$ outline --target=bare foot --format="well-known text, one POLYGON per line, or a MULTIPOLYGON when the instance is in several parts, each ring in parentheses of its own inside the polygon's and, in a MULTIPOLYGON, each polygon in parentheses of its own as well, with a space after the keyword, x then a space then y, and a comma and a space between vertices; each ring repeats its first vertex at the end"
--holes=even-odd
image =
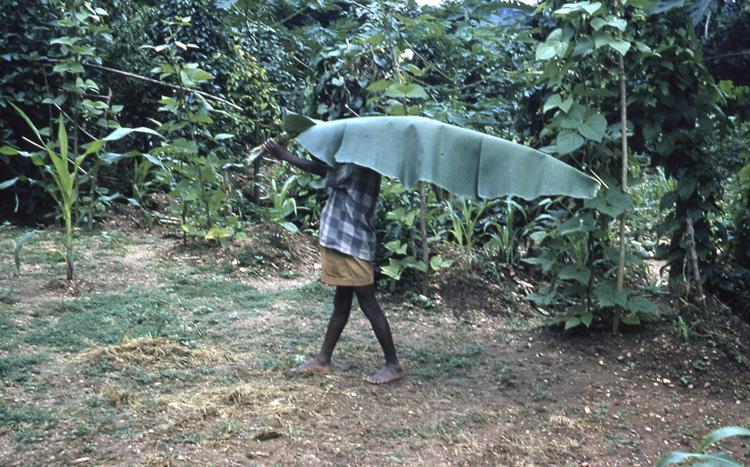
POLYGON ((388 364, 382 368, 375 374, 367 379, 367 382, 374 384, 386 384, 402 379, 407 375, 403 371, 399 365, 388 364))
POLYGON ((332 367, 330 363, 323 363, 316 357, 310 359, 304 363, 296 367, 292 368, 292 372, 303 374, 311 373, 318 374, 327 374, 332 371, 332 367))

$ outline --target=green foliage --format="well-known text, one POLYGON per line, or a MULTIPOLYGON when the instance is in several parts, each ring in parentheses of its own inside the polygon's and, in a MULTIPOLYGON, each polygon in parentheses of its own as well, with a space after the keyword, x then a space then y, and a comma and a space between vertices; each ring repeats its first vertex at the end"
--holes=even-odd
MULTIPOLYGON (((667 180, 659 208, 666 213, 656 235, 670 237, 670 244, 657 250, 669 263, 672 280, 678 278, 685 260, 684 234, 686 216, 690 217, 696 225, 696 239, 702 272, 709 278, 713 276, 712 262, 715 256, 709 245, 717 238, 715 220, 719 215, 718 203, 722 192, 720 181, 722 166, 715 152, 707 150, 721 117, 714 111, 718 95, 702 60, 694 31, 685 25, 686 5, 679 2, 665 3, 654 9, 630 3, 618 10, 598 2, 579 2, 567 4, 545 4, 542 13, 555 20, 553 28, 536 48, 536 58, 547 63, 541 77, 549 90, 542 108, 545 113, 553 112, 551 120, 540 135, 551 143, 544 149, 573 158, 604 178, 611 188, 605 195, 585 203, 585 208, 592 210, 592 223, 576 208, 573 215, 583 224, 588 225, 590 252, 597 259, 599 271, 610 271, 605 258, 610 257, 611 231, 608 220, 627 210, 632 219, 630 195, 622 192, 609 176, 615 176, 620 170, 617 160, 618 143, 622 129, 618 123, 617 76, 605 70, 614 68, 615 57, 623 55, 628 77, 628 135, 633 150, 644 152, 653 162, 662 166, 667 180)), ((584 279, 579 272, 588 268, 595 279, 597 268, 576 262, 572 278, 584 279)), ((553 253, 550 258, 538 260, 547 265, 558 259, 553 253)), ((636 226, 651 222, 647 218, 635 219, 636 226)), ((592 282, 586 291, 585 297, 597 287, 592 282)))
POLYGON ((740 427, 732 426, 728 426, 714 430, 706 436, 696 448, 696 452, 690 452, 690 453, 673 451, 663 456, 657 465, 657 467, 679 464, 686 462, 692 464, 699 461, 703 465, 711 465, 731 467, 742 467, 742 463, 734 459, 728 453, 706 453, 707 448, 725 439, 735 437, 746 437, 750 436, 750 430, 740 427))
MULTIPOLYGON (((539 216, 536 221, 545 228, 538 230, 530 236, 539 244, 539 255, 521 260, 526 263, 540 266, 543 273, 551 277, 551 282, 526 298, 540 306, 553 307, 561 310, 561 315, 551 321, 564 323, 566 329, 582 325, 590 326, 598 314, 605 313, 617 307, 625 311, 624 324, 636 325, 658 316, 658 309, 654 303, 634 290, 626 287, 622 292, 618 292, 614 280, 614 267, 618 253, 615 247, 602 244, 609 236, 608 223, 605 216, 613 218, 632 206, 629 198, 619 194, 613 195, 609 189, 590 202, 601 209, 596 212, 581 210, 566 218, 564 211, 551 209, 539 216)), ((632 251, 626 251, 626 265, 633 271, 641 261, 632 251)))
MULTIPOLYGON (((6 144, 14 135, 23 134, 27 129, 8 102, 14 102, 26 109, 32 121, 41 122, 51 119, 46 107, 40 105, 42 100, 51 96, 50 86, 55 85, 59 77, 50 74, 45 61, 53 57, 54 49, 49 46, 49 41, 56 36, 54 22, 57 14, 52 3, 45 1, 6 0, 0 10, 0 20, 4 26, 0 30, 0 41, 3 45, 0 61, 3 71, 0 76, 0 144, 6 144)), ((34 216, 55 206, 45 192, 27 184, 16 184, 6 192, 6 196, 0 197, 0 213, 9 219, 14 212, 19 216, 34 216)), ((8 158, 0 154, 0 179, 4 180, 30 176, 37 173, 37 167, 28 159, 8 158)), ((47 125, 52 126, 51 120, 47 125)))
MULTIPOLYGON (((107 91, 100 87, 90 66, 101 66, 107 45, 112 42, 111 31, 105 22, 109 14, 103 9, 83 1, 77 0, 66 3, 58 14, 57 31, 58 36, 49 41, 50 45, 55 50, 57 58, 52 68, 52 74, 60 74, 60 87, 50 89, 51 94, 41 102, 61 109, 71 125, 70 139, 73 150, 77 153, 82 134, 89 139, 102 139, 104 135, 120 126, 116 119, 124 106, 111 104, 111 90, 107 91)), ((75 181, 81 195, 76 207, 76 216, 79 220, 85 218, 89 231, 93 226, 94 216, 101 216, 109 203, 121 194, 110 193, 108 189, 99 185, 100 173, 104 167, 111 166, 121 159, 122 155, 111 153, 103 149, 81 165, 82 176, 75 181), (88 183, 88 190, 79 189, 88 183)))
POLYGON ((687 216, 693 220, 698 254, 703 275, 711 281, 715 278, 715 250, 710 247, 717 237, 715 220, 719 212, 718 202, 722 197, 721 174, 724 163, 717 152, 710 150, 711 139, 718 134, 723 119, 716 106, 720 101, 717 88, 707 70, 700 51, 700 44, 687 19, 688 12, 682 9, 649 18, 640 32, 655 53, 632 65, 632 72, 649 76, 649 80, 633 83, 631 94, 637 97, 629 107, 629 112, 633 115, 634 131, 631 140, 634 150, 649 154, 652 162, 663 167, 665 176, 676 180, 676 189, 666 193, 661 200, 661 206, 667 213, 666 220, 659 227, 657 234, 669 237, 669 245, 658 250, 658 254, 669 262, 671 282, 680 279, 686 253, 684 237, 687 216))
POLYGON ((18 156, 29 158, 46 173, 50 174, 55 184, 45 183, 21 176, 2 183, 0 189, 5 189, 21 181, 27 181, 33 184, 41 185, 59 206, 64 220, 65 234, 63 241, 63 253, 67 266, 67 281, 73 280, 74 276, 73 260, 74 256, 73 219, 74 208, 79 199, 79 174, 83 163, 89 156, 97 154, 108 141, 116 141, 133 132, 148 133, 158 135, 158 133, 146 128, 137 128, 133 129, 119 128, 103 139, 93 140, 87 144, 82 154, 70 153, 68 134, 62 115, 59 116, 57 138, 55 142, 46 143, 42 138, 42 134, 23 111, 12 103, 11 104, 33 132, 40 144, 33 144, 42 149, 38 152, 30 153, 7 146, 0 147, 0 153, 9 156, 18 156))
MULTIPOLYGON (((258 210, 269 221, 291 233, 295 233, 299 232, 297 225, 290 221, 290 217, 298 215, 298 211, 304 211, 309 208, 303 207, 298 207, 295 198, 291 196, 291 192, 297 181, 298 175, 289 175, 283 182, 279 181, 283 175, 280 170, 275 170, 270 173, 268 184, 265 189, 270 202, 269 206, 258 210)), ((279 237, 278 232, 275 237, 279 237)))
MULTIPOLYGON (((629 297, 634 291, 617 292, 612 277, 617 260, 614 239, 613 220, 633 209, 632 197, 614 182, 621 165, 618 77, 615 64, 618 56, 624 56, 627 69, 654 54, 638 34, 638 24, 645 21, 644 13, 637 5, 618 8, 598 2, 586 1, 561 5, 557 3, 546 4, 540 14, 554 20, 555 27, 536 48, 536 58, 545 64, 540 78, 548 92, 540 111, 551 116, 540 136, 550 142, 543 150, 571 159, 583 169, 587 167, 605 180, 608 186, 581 206, 566 205, 570 215, 559 209, 550 210, 547 220, 551 231, 534 234, 535 241, 540 241, 540 255, 523 261, 542 266, 542 271, 552 276, 552 283, 528 298, 540 305, 554 305, 565 310, 557 320, 565 323, 565 329, 592 324, 596 311, 620 307, 627 311, 625 323, 636 324, 655 312, 655 307, 643 297, 629 297)), ((629 253, 625 264, 631 267, 637 263, 637 258, 629 253)))
POLYGON ((180 215, 182 220, 181 227, 184 233, 208 239, 220 239, 233 235, 237 217, 228 212, 227 194, 225 188, 226 182, 221 173, 222 161, 217 150, 218 142, 232 136, 225 134, 211 134, 207 128, 213 121, 214 108, 202 95, 190 92, 215 77, 193 62, 187 62, 182 53, 199 47, 195 44, 182 42, 178 38, 180 29, 191 25, 191 17, 178 17, 164 22, 165 28, 170 32, 163 44, 142 46, 162 55, 164 61, 151 71, 159 74, 159 80, 171 80, 179 87, 174 96, 161 96, 159 110, 166 113, 170 119, 160 124, 159 128, 168 138, 158 149, 158 158, 163 169, 163 178, 171 189, 171 194, 180 200, 180 205, 174 207, 175 213, 180 215))
MULTIPOLYGON (((422 239, 419 229, 420 204, 419 203, 419 191, 406 189, 398 182, 383 180, 377 217, 375 224, 378 230, 379 250, 376 261, 383 265, 380 270, 388 277, 396 281, 400 280, 406 271, 425 273, 427 269, 422 253, 422 248, 431 249, 430 245, 442 238, 434 229, 442 211, 442 205, 438 203, 432 190, 428 191, 423 211, 427 225, 429 225, 433 235, 427 237, 427 245, 422 245, 422 239)), ((449 267, 451 262, 437 255, 429 259, 431 269, 437 270, 449 267)))
POLYGON ((698 2, 628 2, 620 7, 598 2, 544 2, 533 15, 506 3, 470 0, 427 7, 410 2, 190 1, 8 1, 0 16, 4 23, 0 107, 0 177, 4 212, 50 212, 45 199, 58 200, 60 217, 72 226, 94 220, 123 200, 148 212, 152 192, 168 192, 185 234, 220 242, 241 234, 245 221, 270 220, 282 229, 313 232, 325 197, 315 177, 254 164, 251 172, 242 167, 246 153, 278 128, 278 103, 325 120, 361 115, 421 115, 542 149, 608 183, 596 198, 584 203, 552 199, 529 202, 507 199, 487 204, 449 200, 440 188, 424 185, 424 195, 384 179, 378 218, 378 261, 389 278, 417 279, 422 273, 451 263, 433 255, 441 241, 456 241, 466 262, 479 253, 513 265, 528 252, 527 262, 540 266, 548 285, 530 298, 558 310, 566 326, 586 325, 624 306, 626 322, 635 323, 652 316, 654 310, 637 289, 637 279, 644 269, 639 259, 659 244, 658 253, 670 263, 673 276, 683 271, 685 218, 694 219, 701 266, 709 288, 720 288, 737 272, 727 259, 749 266, 750 180, 747 153, 747 78, 743 73, 747 6, 738 3, 698 2), (632 192, 618 187, 620 125, 616 65, 621 56, 626 65, 632 176, 640 178, 632 192), (615 217, 627 213, 627 289, 620 294, 613 292, 615 217), (104 138, 122 124, 129 127, 156 126, 167 137, 155 145, 153 139, 122 143, 104 138), (68 144, 68 164, 55 164, 32 130, 10 109, 10 98, 20 106, 60 162, 60 112, 68 144), (104 71, 100 65, 165 81, 173 88, 104 71), (75 161, 90 147, 82 142, 104 141, 76 167, 75 161), (55 177, 65 180, 74 184, 64 197, 55 177), (240 105, 242 112, 207 94, 240 105), (425 215, 426 233, 422 236, 420 215, 425 215))
POLYGON ((483 201, 475 202, 469 199, 460 199, 456 201, 446 201, 445 203, 450 221, 450 227, 449 232, 458 245, 462 248, 462 259, 466 266, 471 266, 474 254, 476 239, 475 232, 484 211, 492 206, 493 201, 483 201), (453 204, 458 204, 456 209, 453 204))
MULTIPOLYGON (((31 112, 32 121, 42 122, 47 112, 39 112, 30 105, 60 105, 69 122, 71 146, 76 149, 80 134, 100 140, 108 131, 120 125, 113 119, 120 118, 141 125, 148 119, 159 120, 155 103, 163 89, 138 79, 126 78, 97 67, 102 64, 145 76, 154 67, 152 56, 140 46, 152 40, 165 41, 174 32, 173 42, 198 45, 179 52, 186 56, 185 63, 210 72, 215 77, 209 83, 202 74, 186 66, 184 76, 162 78, 174 82, 182 80, 192 90, 202 89, 241 105, 244 112, 230 114, 220 109, 210 109, 212 124, 202 114, 197 117, 209 131, 211 143, 200 141, 202 153, 214 152, 221 162, 209 158, 201 163, 223 169, 237 167, 243 152, 265 136, 276 117, 274 89, 269 85, 266 72, 256 61, 253 46, 243 32, 243 27, 229 26, 228 21, 235 19, 234 11, 217 16, 197 13, 214 9, 214 1, 190 2, 178 0, 152 5, 115 0, 106 3, 111 15, 96 2, 76 1, 69 2, 32 2, 33 6, 20 6, 13 13, 4 11, 10 22, 24 24, 20 31, 35 31, 33 37, 8 29, 6 36, 10 52, 2 57, 18 67, 7 76, 9 81, 34 73, 42 84, 28 87, 43 90, 44 94, 37 97, 32 93, 17 93, 18 101, 31 112), (199 18, 175 32, 164 26, 162 21, 192 15, 199 18), (37 53, 21 42, 30 39, 38 42, 37 35, 51 45, 37 53), (122 107, 111 103, 125 100, 132 103, 133 96, 139 96, 136 105, 122 107), (27 66, 22 60, 32 60, 44 64, 27 66), (235 138, 227 133, 227 127, 237 128, 235 138)), ((94 218, 109 209, 115 200, 122 199, 137 207, 147 200, 145 191, 161 190, 164 180, 154 181, 154 165, 161 165, 159 158, 148 154, 142 158, 137 152, 114 152, 108 147, 82 164, 82 173, 77 183, 88 188, 80 190, 80 202, 74 215, 75 222, 85 219, 90 227, 94 218), (129 187, 132 194, 120 194, 121 186, 129 187), (133 157, 132 171, 122 165, 133 157)), ((203 185, 223 184, 227 199, 222 202, 216 195, 211 202, 228 205, 225 209, 216 209, 202 196, 202 210, 214 210, 213 215, 229 218, 224 224, 235 224, 234 216, 248 209, 241 190, 231 187, 227 178, 210 179, 205 171, 196 170, 187 176, 203 176, 203 185)), ((30 177, 33 166, 27 160, 11 162, 10 178, 21 176, 30 177)), ((15 210, 23 210, 30 197, 16 199, 15 210)), ((211 228, 193 223, 191 231, 206 232, 211 228)), ((12 190, 23 194, 25 185, 14 185, 12 190)), ((8 165, 6 157, 0 157, 0 164, 8 165)), ((212 224, 215 219, 208 222, 205 212, 203 224, 212 224)), ((12 81, 6 89, 11 89, 17 82, 12 81)), ((148 145, 142 144, 139 149, 148 150, 148 145)))
POLYGON ((739 174, 740 188, 742 193, 741 204, 736 210, 734 220, 734 224, 737 234, 734 243, 735 258, 743 267, 750 268, 750 237, 750 160, 741 170, 739 174))
MULTIPOLYGON (((517 264, 519 249, 523 240, 532 238, 541 235, 540 230, 544 228, 530 219, 527 206, 514 200, 510 196, 504 200, 489 208, 495 213, 487 217, 483 222, 485 226, 484 230, 488 233, 489 237, 486 247, 488 251, 495 251, 495 256, 498 262, 510 264, 517 264)), ((548 200, 543 200, 540 205, 546 204, 548 200)))

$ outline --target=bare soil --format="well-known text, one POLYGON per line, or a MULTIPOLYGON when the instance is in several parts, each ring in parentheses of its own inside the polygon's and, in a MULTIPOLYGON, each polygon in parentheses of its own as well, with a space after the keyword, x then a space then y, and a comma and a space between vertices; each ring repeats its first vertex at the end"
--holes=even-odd
MULTIPOLYGON (((714 301, 706 311, 666 298, 663 320, 614 336, 602 330, 564 333, 544 325, 548 312, 531 307, 523 298, 535 284, 522 270, 504 270, 492 280, 480 269, 446 271, 437 277, 427 298, 393 294, 384 302, 407 378, 388 387, 371 386, 363 380, 381 366, 380 349, 362 315, 354 312, 334 359, 335 370, 331 375, 307 377, 290 374, 288 368, 317 349, 324 331, 331 293, 317 284, 317 250, 314 240, 302 235, 266 235, 267 228, 260 227, 241 242, 222 248, 181 244, 180 240, 138 230, 127 232, 125 249, 103 249, 100 241, 86 241, 80 250, 80 285, 75 291, 53 286, 64 272, 59 264, 30 260, 18 278, 3 260, 0 290, 10 290, 0 305, 0 318, 7 320, 5 335, 23 344, 0 350, 6 369, 0 365, 0 465, 384 465, 653 465, 668 450, 691 450, 710 430, 726 425, 750 425, 750 326, 714 301), (175 291, 169 300, 184 300, 177 309, 194 339, 188 343, 166 335, 129 336, 116 343, 89 342, 83 349, 63 348, 26 338, 41 316, 48 327, 69 318, 60 303, 78 306, 91 298, 135 291, 175 291), (218 294, 213 301, 173 289, 190 278, 208 293, 230 280, 247 287, 259 301, 232 305, 218 294), (25 379, 12 377, 10 362, 19 355, 44 355, 25 379), (678 315, 687 328, 675 326, 678 315)), ((735 439, 722 445, 741 461, 748 459, 747 442, 735 439)), ((40 239, 35 248, 50 248, 54 239, 40 239)), ((8 237, 0 237, 3 246, 11 244, 8 237)))

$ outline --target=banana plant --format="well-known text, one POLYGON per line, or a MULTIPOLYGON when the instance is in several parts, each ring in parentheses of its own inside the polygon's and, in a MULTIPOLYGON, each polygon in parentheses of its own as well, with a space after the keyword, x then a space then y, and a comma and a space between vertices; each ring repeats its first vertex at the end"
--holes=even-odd
POLYGON ((148 133, 158 135, 155 131, 145 128, 118 128, 105 138, 93 140, 86 145, 83 153, 79 155, 69 151, 68 134, 62 113, 58 119, 57 141, 45 142, 40 131, 20 108, 10 103, 26 123, 33 133, 37 141, 26 140, 41 150, 31 153, 8 146, 0 147, 0 155, 28 157, 37 166, 52 177, 54 183, 48 184, 22 176, 0 183, 0 189, 8 188, 18 182, 24 181, 43 187, 54 200, 60 209, 64 222, 65 232, 62 244, 63 248, 61 252, 67 267, 67 280, 71 282, 74 278, 74 259, 73 214, 76 204, 79 199, 79 187, 78 178, 83 171, 81 166, 88 157, 97 154, 107 142, 118 140, 133 132, 148 133))

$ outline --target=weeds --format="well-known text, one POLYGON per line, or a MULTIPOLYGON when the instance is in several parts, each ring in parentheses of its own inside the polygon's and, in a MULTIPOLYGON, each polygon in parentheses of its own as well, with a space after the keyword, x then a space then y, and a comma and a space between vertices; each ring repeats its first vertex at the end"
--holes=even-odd
POLYGON ((512 367, 507 364, 503 363, 497 365, 495 369, 496 373, 495 378, 497 382, 499 387, 504 388, 514 387, 516 384, 516 379, 517 379, 512 367))
POLYGON ((17 427, 22 424, 30 424, 36 426, 43 424, 54 419, 54 414, 48 410, 32 405, 16 404, 0 401, 0 427, 4 426, 17 427))
POLYGON ((18 303, 18 300, 14 296, 14 288, 0 288, 0 304, 11 305, 18 303))
POLYGON ((435 349, 423 348, 417 350, 413 352, 406 352, 405 357, 415 361, 417 364, 411 373, 415 376, 426 379, 434 379, 442 376, 456 374, 462 370, 466 370, 473 367, 477 363, 477 359, 482 352, 482 347, 477 344, 466 344, 458 351, 453 353, 435 349))
POLYGON ((30 373, 36 373, 35 366, 49 359, 48 354, 21 354, 17 355, 11 355, 0 357, 0 378, 14 383, 19 383, 27 381, 30 373))

